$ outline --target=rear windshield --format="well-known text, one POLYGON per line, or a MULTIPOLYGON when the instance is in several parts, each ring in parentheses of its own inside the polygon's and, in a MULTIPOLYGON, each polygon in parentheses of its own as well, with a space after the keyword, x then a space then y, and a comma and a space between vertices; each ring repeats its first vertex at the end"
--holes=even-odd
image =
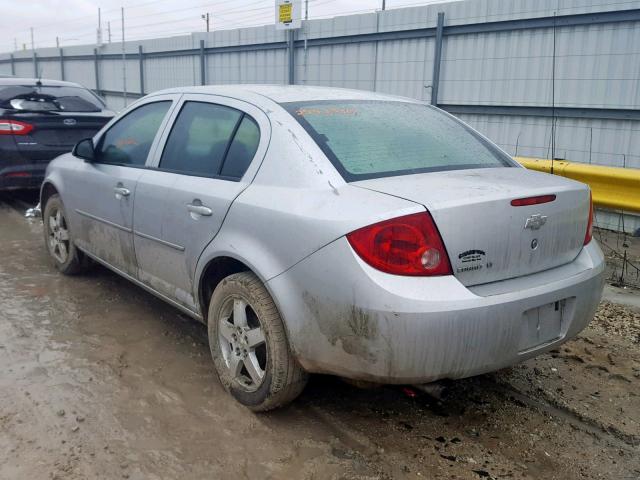
POLYGON ((340 172, 346 181, 447 170, 514 166, 510 158, 461 122, 433 107, 427 105, 392 101, 313 101, 282 104, 309 133, 340 172))
POLYGON ((0 108, 32 112, 97 112, 102 110, 104 106, 100 99, 88 90, 80 87, 66 86, 39 86, 7 85, 0 87, 0 108))

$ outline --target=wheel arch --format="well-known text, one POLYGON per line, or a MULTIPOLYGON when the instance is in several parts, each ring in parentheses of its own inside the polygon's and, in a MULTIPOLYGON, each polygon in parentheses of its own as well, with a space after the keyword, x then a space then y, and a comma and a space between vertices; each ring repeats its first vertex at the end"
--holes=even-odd
MULTIPOLYGON (((225 251, 206 259, 199 259, 202 266, 197 269, 196 284, 196 297, 201 313, 203 323, 208 324, 208 311, 210 298, 217 285, 223 280, 230 275, 244 271, 251 272, 257 276, 264 285, 277 307, 283 322, 287 339, 291 346, 290 334, 286 319, 282 311, 279 300, 275 295, 267 279, 252 262, 235 254, 225 251)), ((291 352, 297 356, 295 351, 291 352)))
POLYGON ((43 212, 47 202, 50 197, 55 194, 59 194, 59 189, 55 186, 53 182, 47 180, 41 185, 40 196, 40 205, 43 212))
POLYGON ((233 274, 248 271, 257 275, 264 284, 264 279, 244 260, 231 255, 221 253, 221 254, 208 259, 204 263, 197 278, 196 289, 196 296, 202 315, 203 322, 208 324, 208 314, 209 302, 215 288, 227 277, 233 274))

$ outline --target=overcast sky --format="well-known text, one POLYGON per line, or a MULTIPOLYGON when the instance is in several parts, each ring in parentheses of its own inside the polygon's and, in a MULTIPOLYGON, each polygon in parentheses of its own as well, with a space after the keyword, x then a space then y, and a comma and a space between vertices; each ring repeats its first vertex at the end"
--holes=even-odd
MULTIPOLYGON (((121 37, 120 8, 125 8, 125 31, 127 40, 160 37, 205 30, 205 22, 199 17, 208 11, 212 16, 213 29, 225 29, 266 24, 274 22, 274 0, 215 0, 207 2, 200 0, 110 0, 91 1, 87 0, 40 0, 32 2, 1 0, 0 33, 0 52, 13 51, 16 43, 18 49, 31 48, 30 27, 34 27, 34 39, 36 48, 56 45, 56 37, 59 37, 61 46, 76 44, 95 44, 98 24, 98 6, 102 11, 102 23, 105 42, 107 38, 107 21, 111 24, 112 39, 116 41, 121 37)), ((382 0, 309 0, 309 17, 314 18, 370 11, 381 8, 382 0)), ((387 8, 432 3, 444 0, 386 0, 387 8)))

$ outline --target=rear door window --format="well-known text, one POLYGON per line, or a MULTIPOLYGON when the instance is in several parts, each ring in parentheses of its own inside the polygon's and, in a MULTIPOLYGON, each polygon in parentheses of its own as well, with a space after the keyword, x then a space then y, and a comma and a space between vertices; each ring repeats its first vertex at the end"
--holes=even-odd
POLYGON ((259 127, 253 119, 245 115, 238 128, 225 160, 221 171, 221 175, 226 177, 241 178, 249 166, 258 148, 260 137, 259 127))
POLYGON ((259 129, 251 118, 239 110, 216 104, 190 101, 185 103, 170 133, 160 160, 159 168, 177 173, 208 177, 240 178, 246 170, 257 149, 259 138, 259 129))
POLYGON ((162 122, 171 105, 171 101, 158 101, 140 106, 116 122, 102 137, 98 145, 96 162, 122 165, 143 166, 146 162, 149 151, 162 122))
POLYGON ((508 156, 458 120, 433 107, 417 103, 390 101, 346 101, 287 102, 283 105, 308 132, 348 182, 372 178, 446 170, 514 166, 508 156))

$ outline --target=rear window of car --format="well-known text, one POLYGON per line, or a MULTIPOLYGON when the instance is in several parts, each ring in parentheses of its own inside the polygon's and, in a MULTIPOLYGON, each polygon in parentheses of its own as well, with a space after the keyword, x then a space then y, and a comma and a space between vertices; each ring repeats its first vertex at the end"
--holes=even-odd
POLYGON ((496 147, 461 122, 436 108, 424 104, 390 101, 309 101, 282 104, 306 130, 320 147, 347 181, 447 170, 514 166, 511 159, 496 147))
POLYGON ((98 97, 88 90, 81 87, 66 86, 6 85, 0 87, 0 108, 10 109, 18 111, 39 112, 47 111, 60 112, 97 112, 103 109, 104 105, 98 97))

